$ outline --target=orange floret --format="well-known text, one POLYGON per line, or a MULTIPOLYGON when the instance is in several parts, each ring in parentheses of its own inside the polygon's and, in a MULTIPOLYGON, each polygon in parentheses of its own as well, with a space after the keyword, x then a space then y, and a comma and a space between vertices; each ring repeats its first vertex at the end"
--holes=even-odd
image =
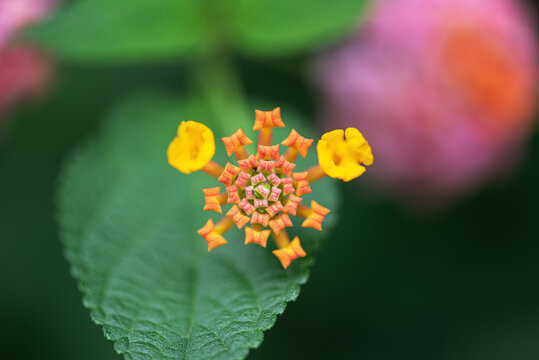
POLYGON ((234 134, 229 137, 225 137, 221 138, 222 141, 227 151, 228 156, 230 156, 244 147, 242 146, 248 145, 253 143, 252 140, 247 137, 244 133, 242 129, 238 129, 234 134))
POLYGON ((302 224, 302 227, 308 227, 313 228, 317 230, 322 231, 322 223, 324 220, 326 215, 330 213, 330 210, 320 205, 316 201, 312 200, 311 203, 311 210, 309 214, 302 224))
POLYGON ((251 215, 251 214, 255 209, 255 207, 249 203, 248 199, 245 198, 241 200, 238 205, 247 215, 251 215))
POLYGON ((276 233, 274 234, 278 234, 286 227, 288 227, 293 225, 291 220, 288 214, 284 213, 278 217, 278 218, 270 220, 269 223, 270 228, 276 233))
POLYGON ((219 200, 220 186, 216 186, 218 187, 207 188, 202 190, 205 196, 205 204, 203 210, 207 210, 214 211, 220 213, 222 213, 222 211, 219 200))
POLYGON ((255 229, 253 229, 249 227, 245 227, 245 244, 253 243, 258 244, 263 247, 265 248, 267 243, 267 240, 271 232, 270 230, 265 230, 259 231, 255 229))
POLYGON ((268 161, 261 159, 259 160, 259 164, 257 170, 257 171, 262 172, 262 171, 273 172, 275 168, 275 161, 272 160, 268 161))
POLYGON ((280 261, 282 265, 285 269, 289 266, 291 262, 298 258, 307 256, 301 245, 298 237, 296 236, 290 244, 286 247, 273 251, 273 253, 280 261))
POLYGON ((267 111, 255 110, 256 117, 255 122, 253 129, 255 131, 259 130, 263 128, 284 127, 285 126, 281 118, 280 108, 278 107, 271 111, 267 111))
POLYGON ((268 224, 270 217, 268 214, 262 214, 257 211, 255 211, 252 216, 251 219, 251 223, 254 224, 260 224, 267 228, 268 224))
POLYGON ((279 145, 277 144, 278 145, 268 146, 258 145, 258 149, 256 157, 256 159, 261 159, 268 160, 272 159, 274 160, 278 160, 279 156, 279 145))
POLYGON ((250 180, 250 175, 242 170, 239 174, 234 184, 235 185, 241 188, 243 188, 245 187, 248 180, 250 180))
POLYGON ((308 172, 302 172, 298 173, 293 173, 293 177, 296 182, 296 194, 297 196, 301 196, 312 192, 308 179, 308 172))
POLYGON ((299 153, 304 158, 307 156, 309 149, 312 144, 314 140, 305 138, 296 131, 292 129, 288 137, 280 143, 283 145, 293 149, 299 153))
POLYGON ((240 198, 238 194, 238 187, 235 185, 230 186, 226 187, 226 189, 228 196, 227 203, 236 203, 240 202, 240 198))
POLYGON ((219 232, 215 230, 215 226, 212 219, 210 218, 205 225, 205 226, 197 231, 199 235, 201 235, 208 244, 208 251, 211 251, 217 247, 228 243, 219 232))
POLYGON ((297 208, 303 199, 301 197, 290 194, 288 201, 284 207, 283 210, 285 212, 295 216, 296 214, 297 208))
POLYGON ((294 179, 290 177, 288 177, 282 179, 283 189, 283 195, 293 194, 296 191, 294 187, 294 179))
POLYGON ((251 154, 248 158, 242 160, 238 160, 238 163, 242 171, 246 172, 250 170, 252 168, 256 168, 258 164, 258 162, 255 156, 251 154))
POLYGON ((221 175, 217 180, 226 186, 230 186, 233 182, 240 171, 240 168, 237 167, 228 162, 227 163, 221 175))
MULTIPOLYGON (((266 208, 266 212, 272 217, 274 217, 277 213, 283 209, 283 206, 279 200, 272 205, 266 208)), ((271 224, 271 221, 270 222, 271 224)))
POLYGON ((283 173, 287 176, 290 176, 296 166, 297 165, 286 160, 284 156, 280 156, 278 160, 275 163, 275 168, 277 169, 281 169, 283 173))
POLYGON ((237 205, 233 205, 229 211, 225 214, 228 216, 232 219, 239 229, 240 229, 251 220, 248 216, 243 215, 240 209, 237 205))

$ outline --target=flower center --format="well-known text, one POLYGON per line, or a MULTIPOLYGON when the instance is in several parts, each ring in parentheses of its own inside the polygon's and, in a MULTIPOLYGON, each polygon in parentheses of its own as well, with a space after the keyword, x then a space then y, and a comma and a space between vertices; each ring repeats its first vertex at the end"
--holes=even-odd
POLYGON ((271 193, 272 186, 266 181, 256 186, 256 190, 255 188, 255 197, 259 199, 267 199, 269 194, 271 193))
MULTIPOLYGON (((272 206, 280 199, 282 191, 281 178, 273 172, 264 171, 260 172, 255 171, 246 185, 244 194, 244 198, 260 213, 265 213, 267 208, 272 206)), ((243 200, 242 196, 239 197, 243 200)))

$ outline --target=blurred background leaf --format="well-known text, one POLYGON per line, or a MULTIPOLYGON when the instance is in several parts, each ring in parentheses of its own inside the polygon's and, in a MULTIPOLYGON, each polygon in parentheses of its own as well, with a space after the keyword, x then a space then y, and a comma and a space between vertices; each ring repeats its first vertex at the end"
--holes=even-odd
POLYGON ((67 4, 52 18, 31 31, 30 36, 62 58, 76 62, 89 62, 93 63, 112 62, 154 61, 175 59, 202 52, 207 41, 206 36, 207 27, 201 14, 200 0, 155 0, 150 2, 143 0, 80 0, 67 4))
POLYGON ((197 0, 157 0, 150 3, 143 0, 80 0, 72 3, 68 3, 52 18, 31 31, 30 38, 41 43, 61 58, 75 62, 94 63, 146 61, 158 61, 187 58, 224 48, 237 49, 249 55, 268 56, 278 56, 289 55, 320 47, 352 30, 366 1, 348 0, 337 2, 299 0, 291 2, 286 0, 260 1, 236 0, 217 1, 197 0))
POLYGON ((293 1, 281 0, 261 0, 257 1, 243 0, 232 0, 231 4, 229 25, 234 38, 234 44, 246 54, 267 57, 288 55, 308 51, 314 48, 319 48, 351 32, 358 23, 361 13, 367 4, 366 0, 345 0, 337 1, 315 0, 297 0, 293 1))

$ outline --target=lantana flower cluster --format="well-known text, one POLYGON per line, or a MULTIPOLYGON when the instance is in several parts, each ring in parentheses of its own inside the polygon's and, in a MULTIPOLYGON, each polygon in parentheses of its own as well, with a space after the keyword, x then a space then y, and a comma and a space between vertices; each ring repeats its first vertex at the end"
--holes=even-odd
POLYGON ((231 204, 225 216, 215 223, 211 217, 198 232, 208 244, 208 252, 228 243, 223 235, 235 226, 245 231, 245 244, 257 244, 265 248, 271 234, 278 248, 272 252, 286 269, 294 259, 307 256, 297 236, 290 240, 286 228, 293 226, 291 215, 304 218, 302 226, 322 231, 322 224, 330 210, 314 200, 307 206, 302 204, 303 196, 312 192, 310 184, 326 176, 349 181, 360 176, 365 170, 364 165, 371 165, 373 161, 371 148, 358 129, 335 130, 323 135, 317 144, 319 164, 304 171, 297 171, 295 162, 298 156, 306 157, 314 140, 303 137, 293 128, 288 136, 279 144, 272 145, 273 128, 284 128, 279 107, 271 111, 255 110, 256 117, 253 131, 259 131, 256 154, 248 154, 244 147, 254 142, 240 129, 230 136, 221 139, 229 157, 234 156, 237 163, 227 162, 224 167, 212 160, 215 150, 214 134, 206 125, 192 121, 182 122, 179 126, 177 135, 170 145, 167 152, 169 164, 186 174, 201 170, 216 178, 224 187, 219 186, 203 189, 205 204, 203 210, 223 213, 222 205, 231 204), (288 148, 282 155, 282 147, 288 148))

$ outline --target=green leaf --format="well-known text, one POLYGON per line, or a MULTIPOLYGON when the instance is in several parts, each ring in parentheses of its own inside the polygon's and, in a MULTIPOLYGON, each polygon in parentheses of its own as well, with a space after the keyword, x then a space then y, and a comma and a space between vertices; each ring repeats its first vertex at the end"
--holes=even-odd
POLYGON ((30 37, 46 46, 63 59, 72 61, 96 63, 169 60, 216 52, 216 48, 229 47, 251 55, 268 56, 288 55, 319 47, 353 30, 367 0, 344 0, 338 1, 316 0, 223 0, 216 2, 205 0, 80 0, 66 5, 53 18, 30 31, 30 37))
MULTIPOLYGON (((244 232, 235 228, 225 235, 229 243, 208 253, 206 243, 196 232, 210 216, 216 221, 222 215, 203 211, 203 187, 217 186, 216 180, 202 173, 182 174, 166 164, 166 149, 182 119, 195 119, 217 130, 217 125, 203 107, 195 102, 182 103, 176 99, 153 96, 139 96, 126 101, 113 111, 100 134, 78 149, 69 160, 61 178, 59 219, 67 257, 94 321, 103 326, 106 337, 115 342, 115 349, 129 359, 240 359, 262 342, 263 331, 272 327, 278 314, 283 312, 287 303, 299 295, 299 286, 306 281, 319 242, 334 222, 337 203, 336 183, 329 178, 313 184, 313 193, 305 196, 308 205, 310 196, 332 210, 324 224, 325 232, 301 228, 296 220, 290 235, 299 235, 309 256, 295 261, 286 271, 270 251, 275 247, 269 241, 266 249, 254 244, 244 245, 244 232)), ((297 167, 301 170, 316 160, 315 151, 311 151, 310 157, 297 167)), ((220 142, 217 146, 218 161, 224 162, 225 148, 220 142)), ((287 109, 282 109, 285 123, 292 124, 292 117, 287 109)), ((289 130, 279 130, 275 139, 281 142, 289 130)))
POLYGON ((302 52, 314 48, 318 48, 352 31, 354 26, 359 22, 360 15, 365 7, 366 0, 341 0, 337 1, 319 0, 234 0, 234 11, 231 11, 232 18, 230 22, 238 46, 247 53, 255 55, 270 56, 283 55, 302 52))
POLYGON ((80 0, 67 5, 51 19, 32 30, 30 36, 44 45, 66 60, 95 62, 108 62, 154 60, 166 60, 190 55, 203 49, 206 39, 199 12, 198 0, 80 0))

